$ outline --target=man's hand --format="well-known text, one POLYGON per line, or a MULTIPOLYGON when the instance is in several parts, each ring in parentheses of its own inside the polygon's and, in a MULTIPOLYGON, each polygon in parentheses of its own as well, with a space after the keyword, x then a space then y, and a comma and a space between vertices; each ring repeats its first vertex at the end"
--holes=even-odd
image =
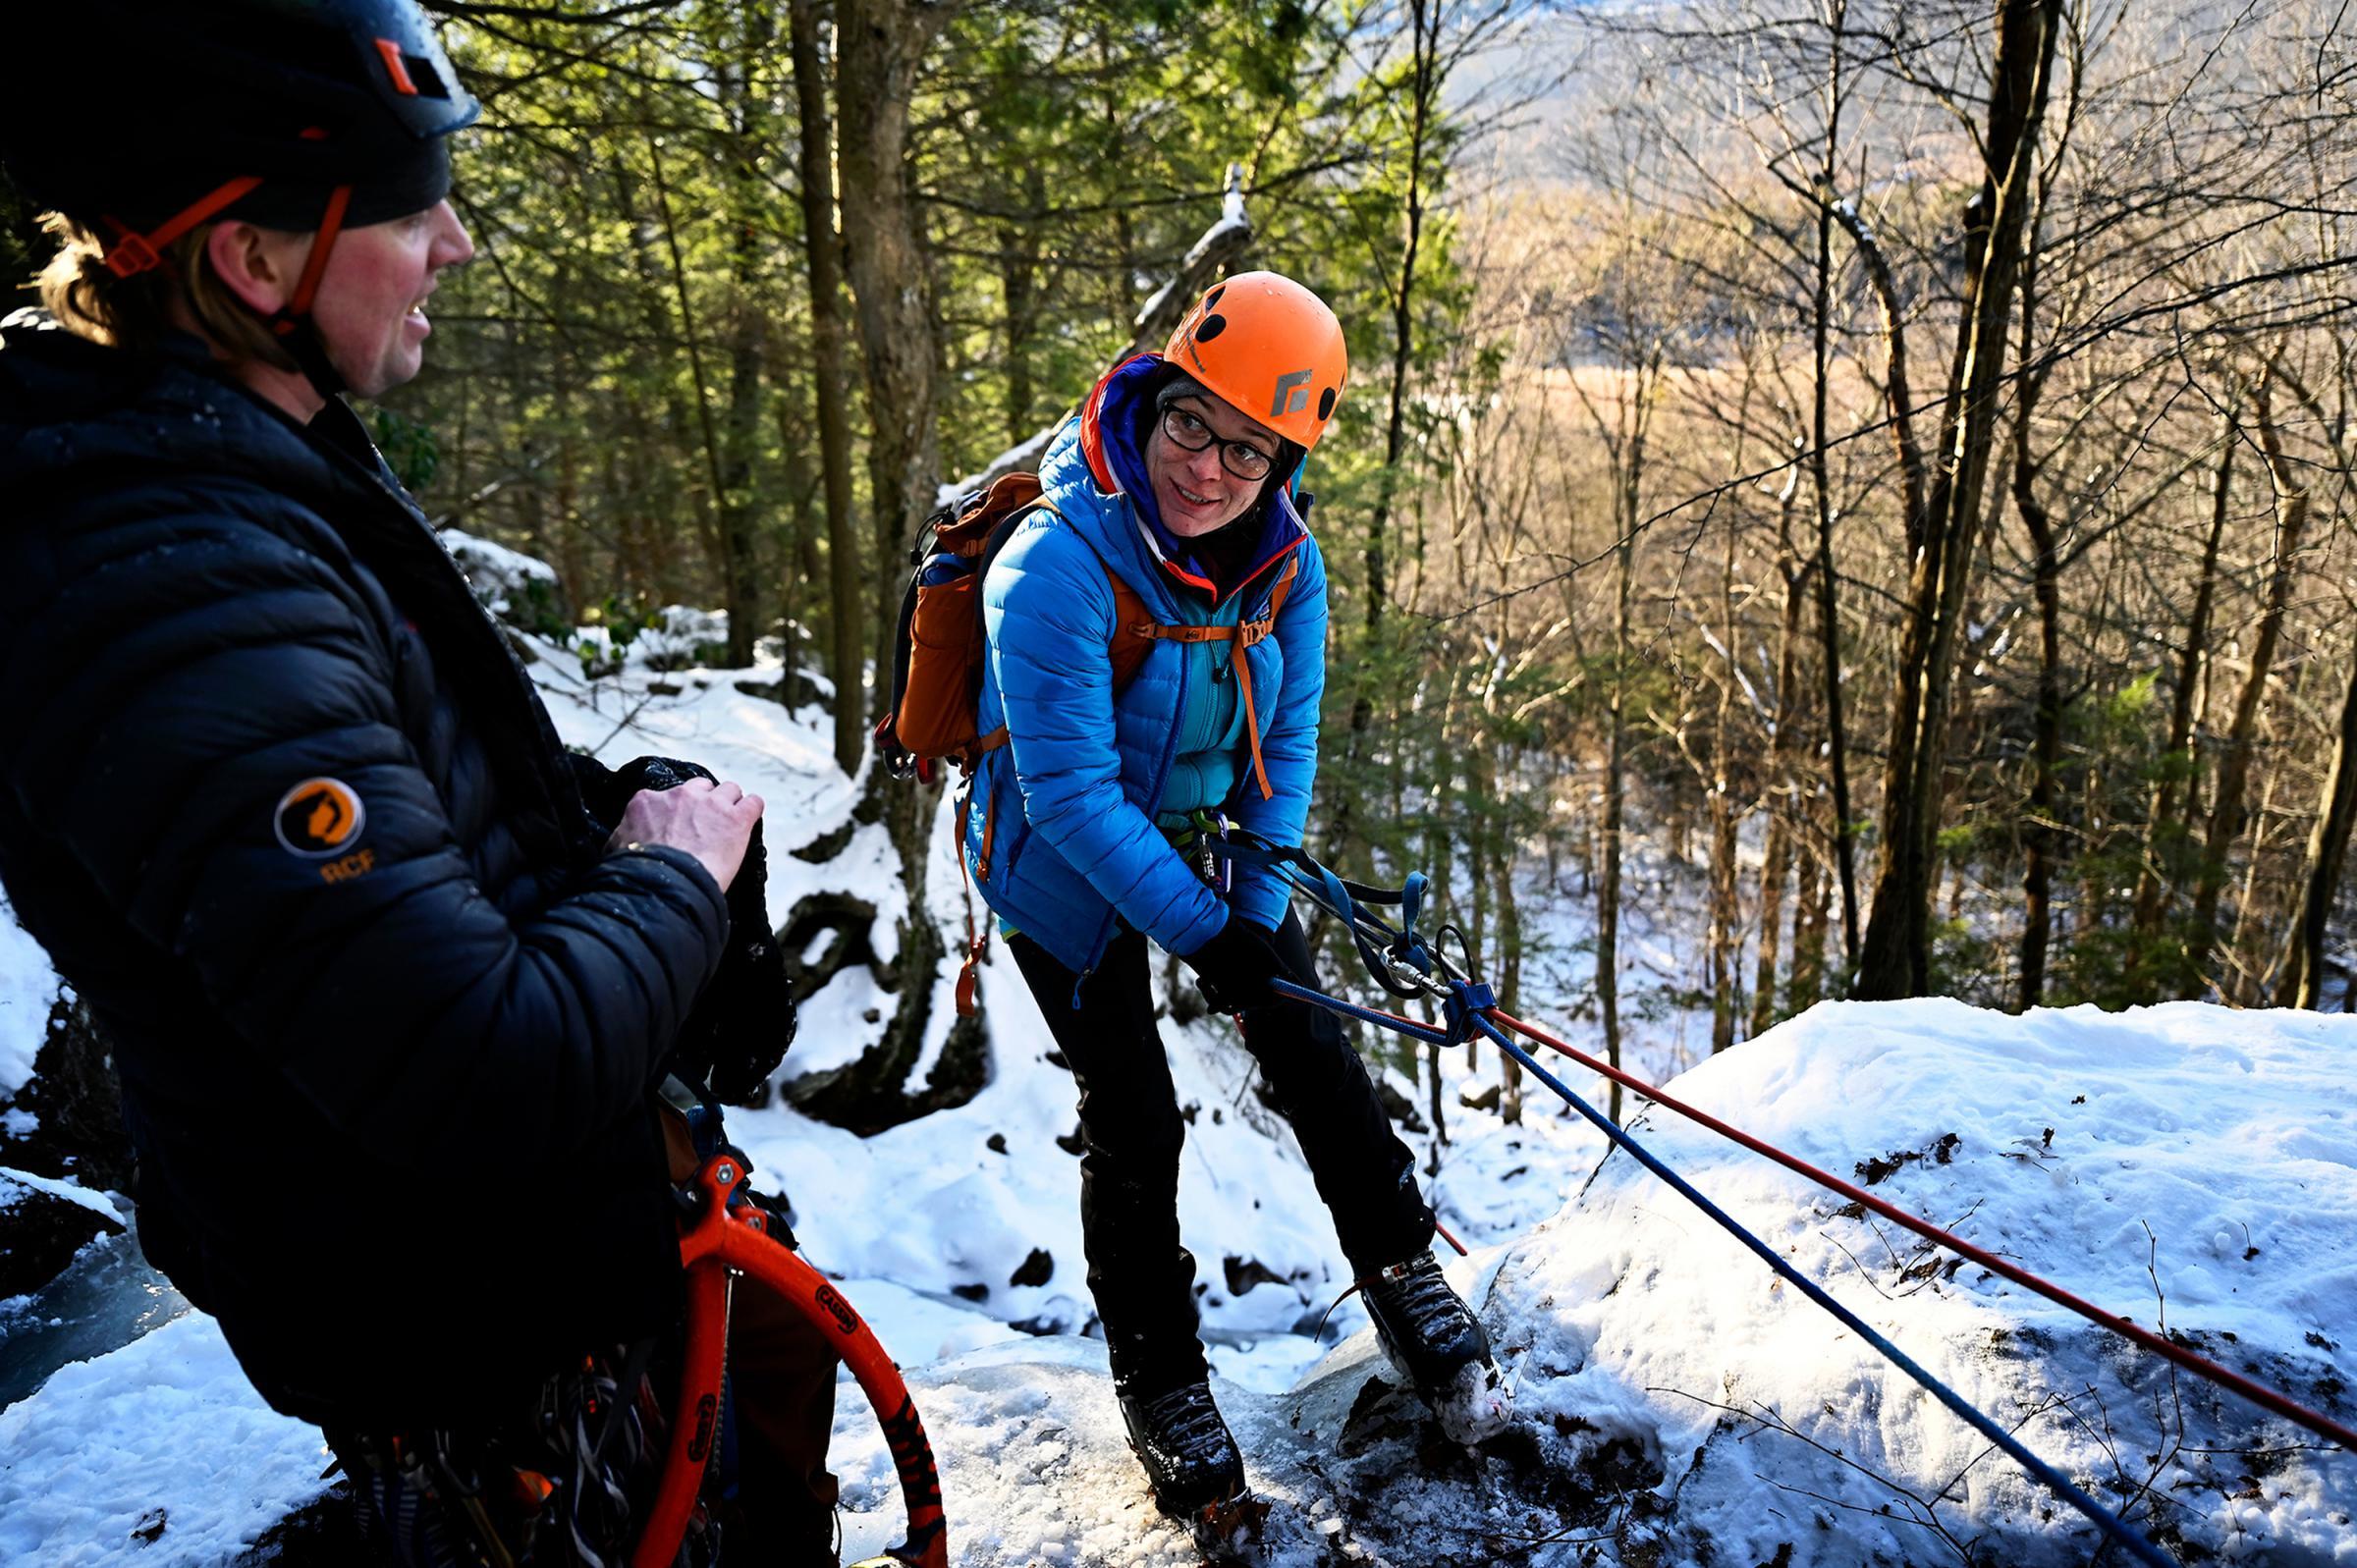
POLYGON ((753 825, 765 807, 761 797, 744 792, 739 784, 693 779, 666 790, 642 790, 631 797, 607 846, 608 852, 631 846, 670 846, 691 854, 710 872, 725 894, 741 864, 753 825))

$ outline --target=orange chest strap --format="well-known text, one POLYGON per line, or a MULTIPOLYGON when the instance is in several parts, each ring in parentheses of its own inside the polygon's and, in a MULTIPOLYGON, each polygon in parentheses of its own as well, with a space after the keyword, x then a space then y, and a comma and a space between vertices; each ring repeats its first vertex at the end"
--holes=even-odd
POLYGON ((1117 608, 1125 612, 1134 607, 1137 614, 1119 629, 1116 640, 1124 635, 1142 645, 1157 639, 1191 644, 1232 641, 1239 645, 1232 660, 1246 720, 1246 731, 1255 781, 1264 800, 1273 798, 1274 791, 1265 769, 1249 662, 1242 653, 1272 635, 1276 621, 1297 569, 1297 559, 1288 558, 1270 594, 1267 612, 1261 617, 1230 625, 1165 625, 1143 614, 1144 605, 1116 578, 1117 608))

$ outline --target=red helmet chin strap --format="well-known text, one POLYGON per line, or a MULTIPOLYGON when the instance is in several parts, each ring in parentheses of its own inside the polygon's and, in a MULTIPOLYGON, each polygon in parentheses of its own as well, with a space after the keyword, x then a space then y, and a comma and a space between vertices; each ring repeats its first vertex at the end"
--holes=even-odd
MULTIPOLYGON (((345 384, 330 363, 314 330, 305 332, 317 291, 348 212, 355 188, 344 184, 331 191, 294 293, 283 306, 266 318, 274 334, 287 342, 288 350, 322 396, 334 396, 345 384)), ((110 216, 101 219, 112 237, 105 250, 104 263, 116 276, 127 279, 171 263, 163 252, 174 242, 244 197, 263 183, 259 177, 241 177, 225 183, 153 229, 141 234, 110 216)), ((325 140, 328 133, 313 127, 301 134, 305 140, 325 140)))
POLYGON ((338 186, 331 193, 294 295, 273 319, 273 330, 283 337, 293 331, 298 322, 308 315, 331 252, 340 235, 353 192, 352 186, 338 186))
POLYGON ((110 216, 101 220, 112 236, 104 256, 105 264, 117 277, 127 279, 164 264, 163 250, 191 230, 250 192, 263 183, 256 176, 232 179, 149 232, 139 233, 110 216))

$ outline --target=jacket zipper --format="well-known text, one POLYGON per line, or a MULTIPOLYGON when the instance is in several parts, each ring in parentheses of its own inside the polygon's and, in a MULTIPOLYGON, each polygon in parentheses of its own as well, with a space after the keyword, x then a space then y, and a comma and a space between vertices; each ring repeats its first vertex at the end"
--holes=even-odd
MULTIPOLYGON (((1071 1002, 1076 1010, 1080 1005, 1080 989, 1101 961, 1119 913, 1110 908, 1095 937, 1083 966, 1077 975, 1071 1002)), ((1175 722, 1169 731, 1144 809, 1151 825, 1167 783, 1168 772, 1174 758, 1178 737, 1178 728, 1175 722)), ((1181 657, 1176 710, 1184 713, 1189 662, 1183 656, 1183 644, 1179 646, 1181 657)), ((1116 712, 1116 743, 1118 751, 1118 702, 1116 712)))

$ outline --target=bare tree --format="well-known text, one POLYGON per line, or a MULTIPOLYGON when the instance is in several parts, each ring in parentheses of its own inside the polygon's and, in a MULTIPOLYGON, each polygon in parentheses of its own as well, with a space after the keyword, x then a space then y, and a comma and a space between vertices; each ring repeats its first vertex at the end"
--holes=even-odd
POLYGON ((1883 860, 1852 993, 1867 1000, 1919 996, 1931 988, 1931 907, 1946 761, 1946 742, 1957 644, 1991 451, 2037 146, 2060 19, 2060 0, 2000 0, 1986 122, 1980 132, 1984 184, 1966 219, 1964 306, 1943 410, 1942 460, 1926 492, 1896 670, 1881 812, 1883 860))

